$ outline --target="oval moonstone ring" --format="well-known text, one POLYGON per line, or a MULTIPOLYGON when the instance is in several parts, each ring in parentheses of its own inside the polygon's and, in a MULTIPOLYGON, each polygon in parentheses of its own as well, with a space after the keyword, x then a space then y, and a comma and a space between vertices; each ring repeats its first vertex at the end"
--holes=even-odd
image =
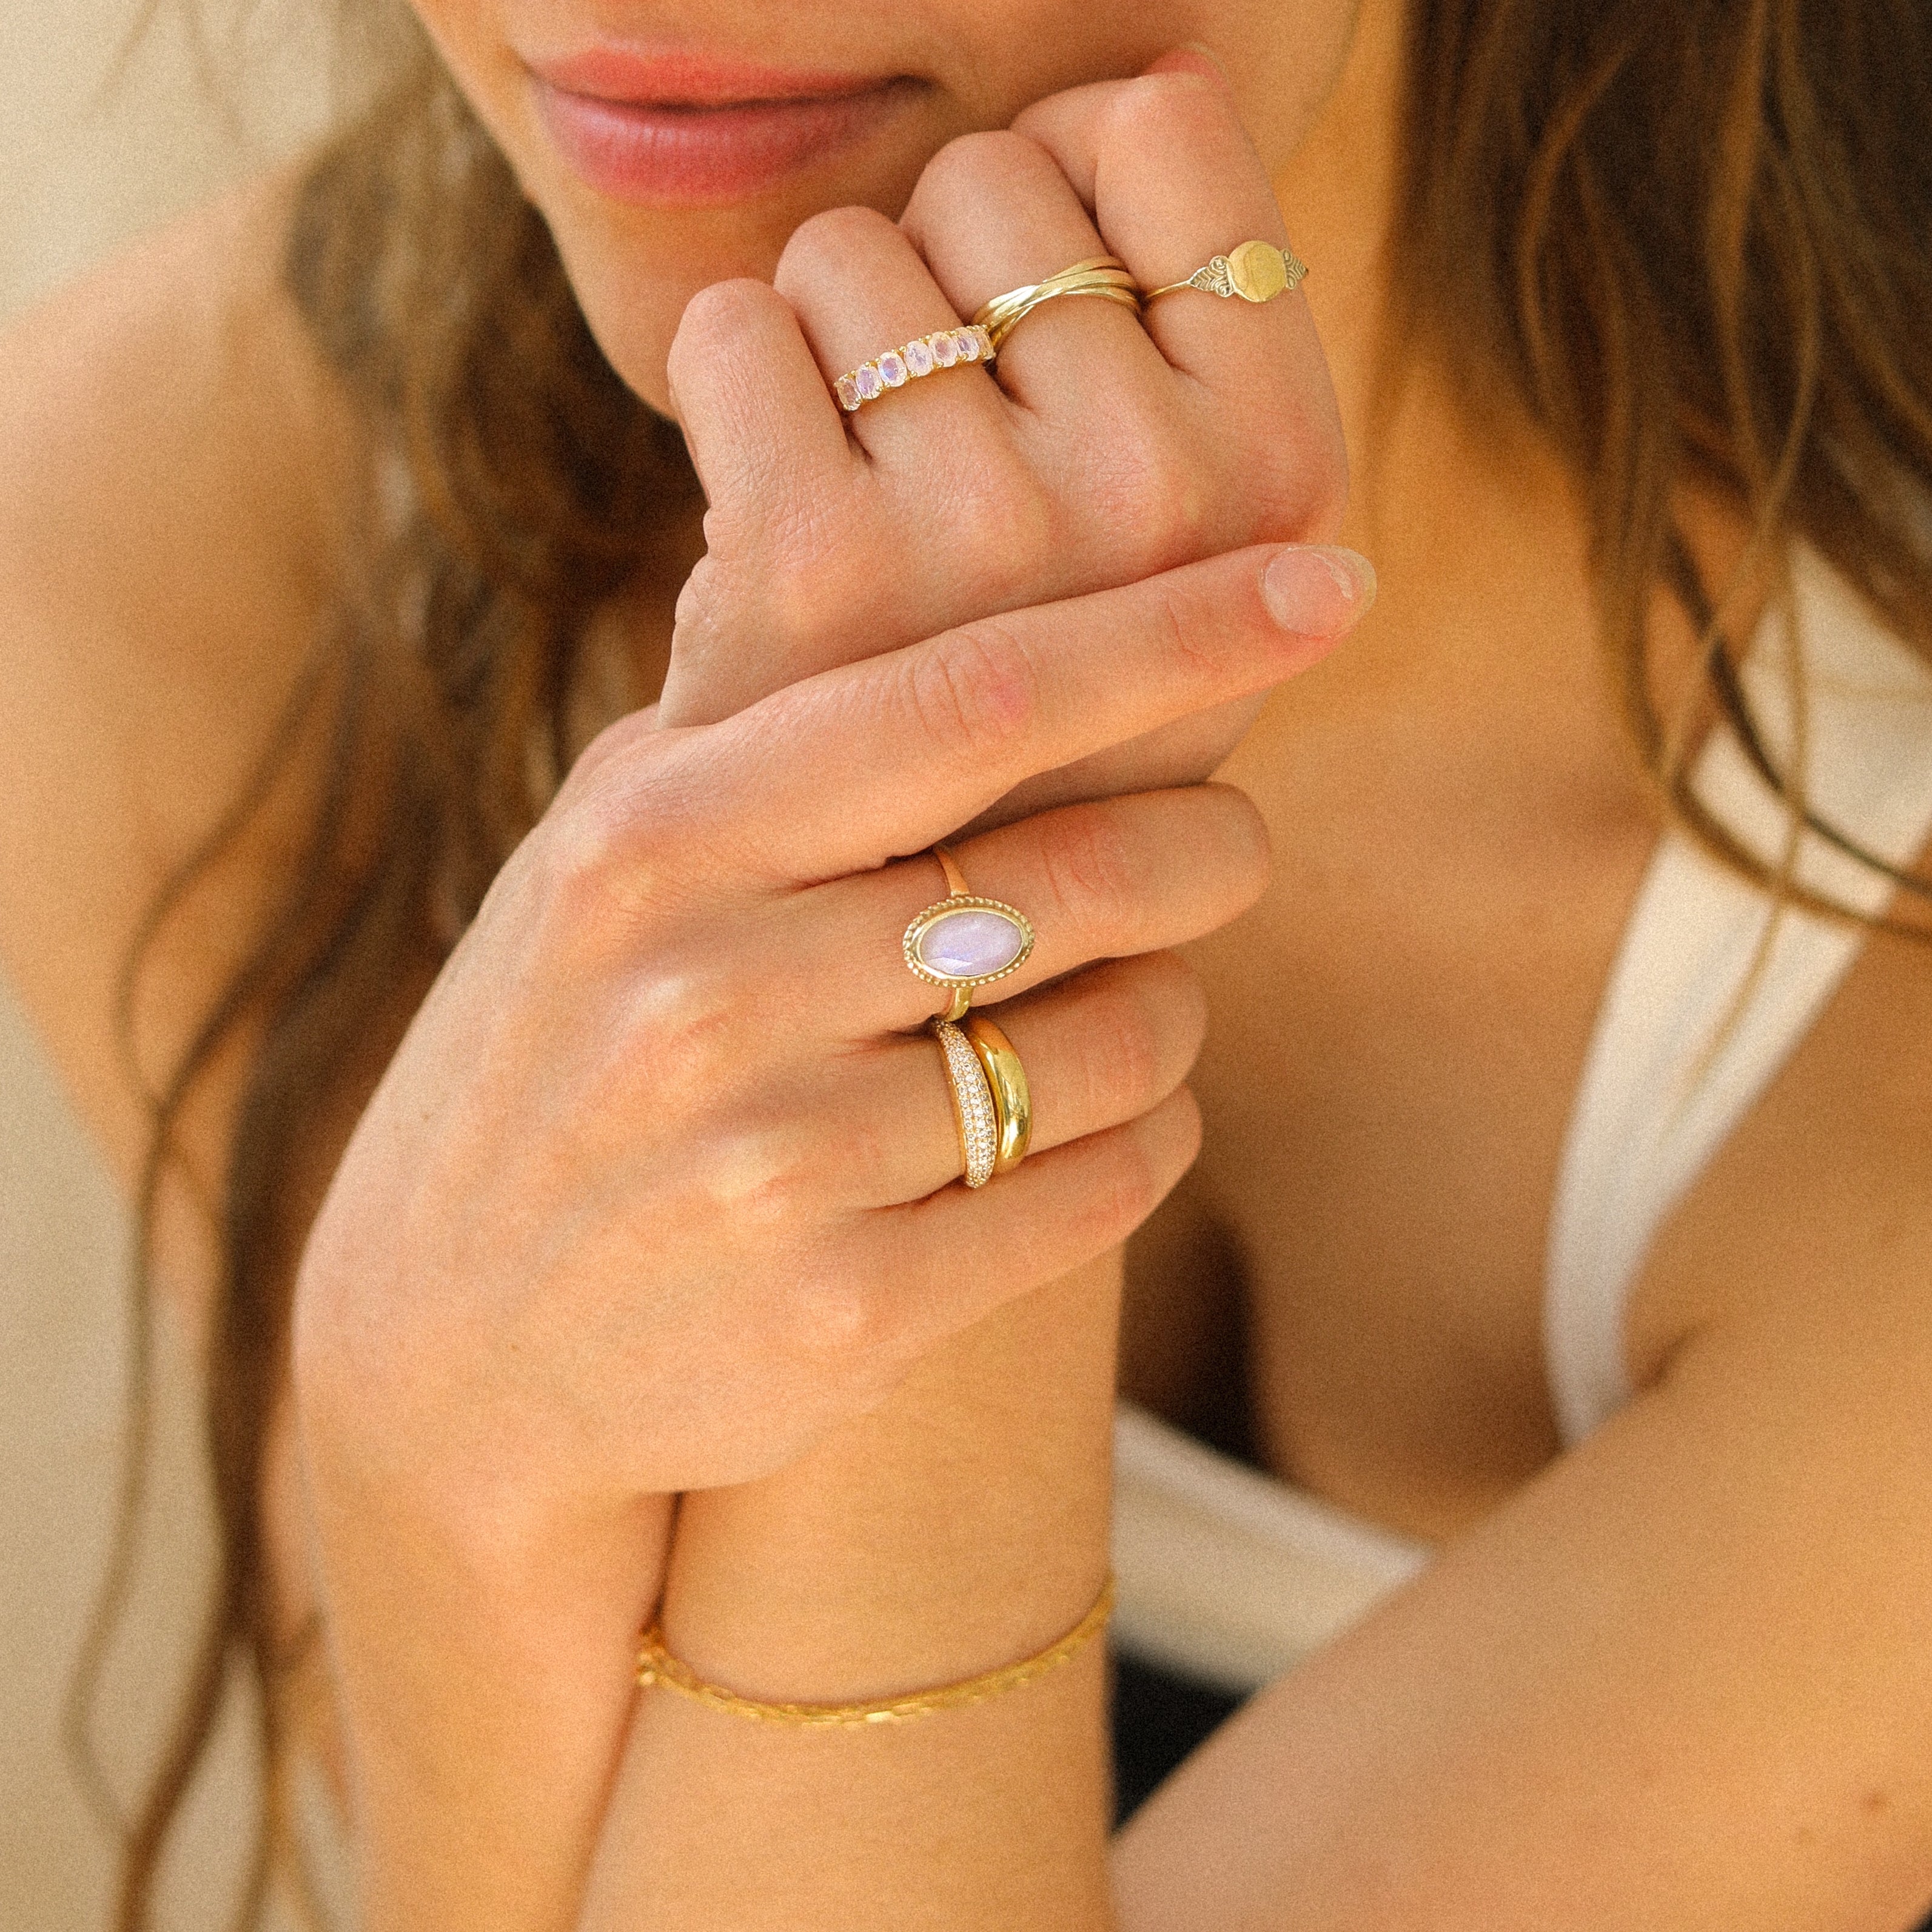
POLYGON ((942 846, 932 848, 946 874, 950 896, 918 914, 906 929, 902 942, 906 964, 920 978, 952 992, 952 1001, 939 1017, 956 1022, 968 1008, 973 989, 1011 974, 1025 962, 1034 945, 1034 930, 1024 915, 1010 904, 970 894, 956 861, 942 846))

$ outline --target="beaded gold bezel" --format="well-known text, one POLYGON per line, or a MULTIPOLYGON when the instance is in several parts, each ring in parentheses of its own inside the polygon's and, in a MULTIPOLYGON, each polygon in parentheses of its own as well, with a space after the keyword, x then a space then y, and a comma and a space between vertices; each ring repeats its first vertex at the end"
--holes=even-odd
POLYGON ((915 975, 928 983, 948 988, 970 989, 1000 980, 1018 970, 1026 962, 1034 948, 1035 936, 1030 922, 1018 909, 1003 902, 976 896, 953 895, 923 910, 907 927, 902 943, 906 964, 915 975), (993 973, 974 976, 957 976, 943 974, 928 966, 919 956, 917 946, 927 932, 947 916, 974 910, 992 912, 1014 923, 1020 933, 1022 943, 1015 958, 993 973))

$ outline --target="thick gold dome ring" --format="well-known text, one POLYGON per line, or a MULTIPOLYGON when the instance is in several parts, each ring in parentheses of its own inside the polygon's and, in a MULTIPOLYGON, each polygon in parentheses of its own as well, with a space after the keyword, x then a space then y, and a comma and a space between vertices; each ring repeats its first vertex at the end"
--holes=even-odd
POLYGON ((1029 1083, 1022 1062, 1003 1029, 982 1012, 969 1013, 960 1028, 984 1072, 991 1096, 996 1124, 996 1150, 992 1170, 994 1175, 1004 1174, 1018 1166, 1027 1155, 1032 1134, 1033 1118, 1029 1083))

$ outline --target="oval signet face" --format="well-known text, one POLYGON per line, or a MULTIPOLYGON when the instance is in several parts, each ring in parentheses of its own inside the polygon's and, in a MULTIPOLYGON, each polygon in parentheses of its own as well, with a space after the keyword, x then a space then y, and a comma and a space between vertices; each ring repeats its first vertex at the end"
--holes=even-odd
POLYGON ((1237 294, 1251 302, 1265 302, 1284 291, 1288 286, 1287 268, 1282 250, 1274 245, 1261 241, 1249 241, 1241 244, 1227 257, 1231 280, 1237 294))
POLYGON ((971 908, 938 917, 920 936, 914 947, 920 963, 933 974, 950 980, 976 980, 997 976, 1013 964, 1024 949, 1027 937, 1020 926, 1007 915, 985 908, 971 908))

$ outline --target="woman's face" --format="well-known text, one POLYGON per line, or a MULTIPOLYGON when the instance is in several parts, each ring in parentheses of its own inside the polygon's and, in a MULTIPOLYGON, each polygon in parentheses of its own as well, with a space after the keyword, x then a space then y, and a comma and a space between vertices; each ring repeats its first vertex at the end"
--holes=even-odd
MULTIPOLYGON (((1126 76, 1184 40, 1205 44, 1229 70, 1248 128, 1272 170, 1294 149, 1338 74, 1360 0, 413 0, 454 75, 549 224, 590 322, 616 367, 649 401, 665 406, 665 356, 686 302, 698 287, 736 274, 770 277, 787 236, 813 212, 861 203, 897 215, 928 158, 956 134, 1004 126, 1033 100, 1082 82, 1126 76)), ((1241 237, 1202 236, 1202 258, 1241 237)))

